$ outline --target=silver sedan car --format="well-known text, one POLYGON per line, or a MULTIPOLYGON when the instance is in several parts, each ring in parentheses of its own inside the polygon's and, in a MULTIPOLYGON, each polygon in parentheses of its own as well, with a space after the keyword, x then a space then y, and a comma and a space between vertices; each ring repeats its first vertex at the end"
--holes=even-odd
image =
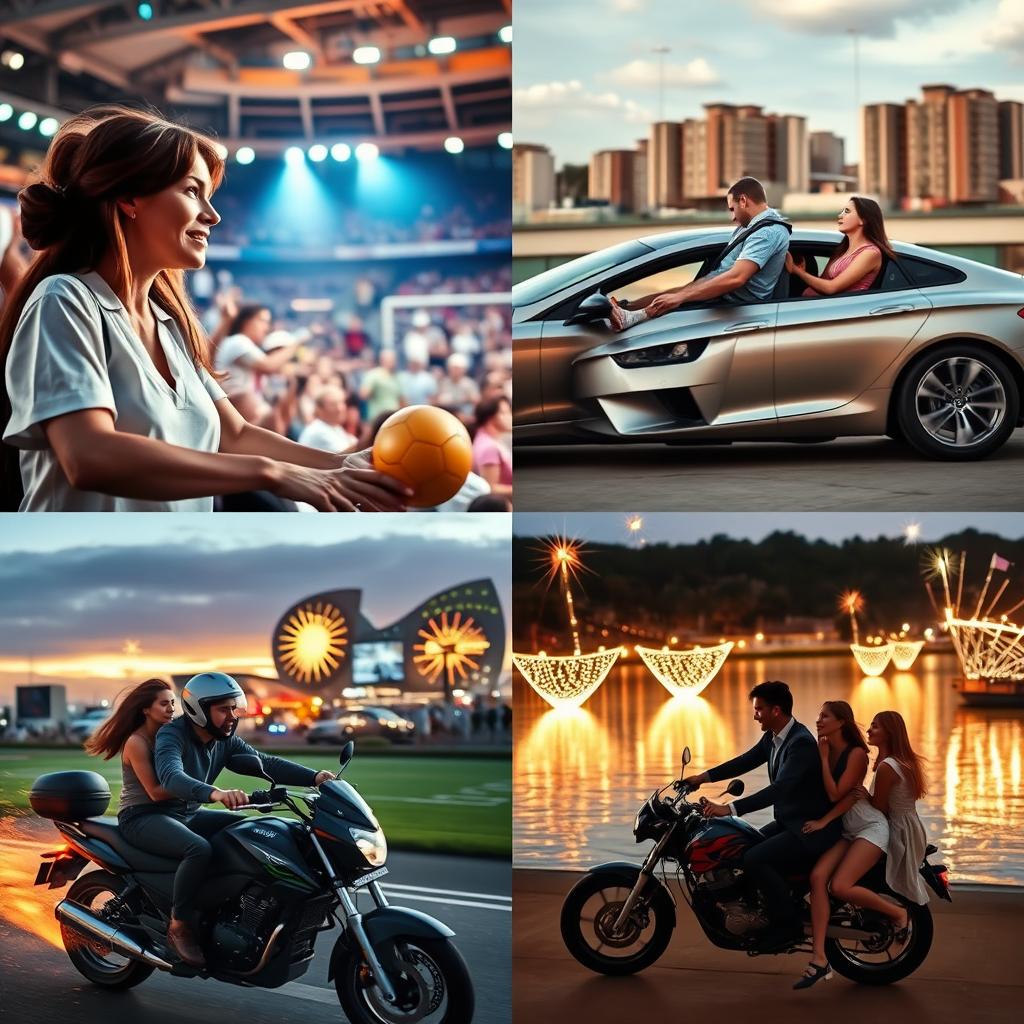
MULTIPOLYGON (((730 237, 727 229, 697 229, 658 234, 598 251, 531 278, 513 289, 515 443, 626 442, 823 441, 842 436, 883 435, 903 439, 924 456, 952 460, 979 459, 996 451, 1022 422, 1020 396, 1024 383, 1024 279, 1018 275, 914 245, 892 243, 898 259, 888 259, 868 291, 805 298, 803 282, 784 271, 770 299, 746 304, 696 303, 617 333, 609 326, 607 295, 626 300, 675 288, 703 275, 730 237)), ((789 249, 818 277, 841 237, 837 232, 793 230, 789 249)))

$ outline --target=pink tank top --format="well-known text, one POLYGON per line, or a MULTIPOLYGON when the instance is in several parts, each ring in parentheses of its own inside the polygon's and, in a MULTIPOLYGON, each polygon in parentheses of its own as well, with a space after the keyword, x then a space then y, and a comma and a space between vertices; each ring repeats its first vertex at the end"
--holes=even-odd
MULTIPOLYGON (((848 268, 857 255, 865 251, 872 250, 880 252, 877 246, 869 243, 864 245, 852 252, 847 252, 837 259, 830 260, 822 276, 828 280, 832 280, 848 268)), ((847 288, 843 293, 863 291, 871 287, 879 272, 880 268, 873 270, 847 288)), ((815 289, 809 287, 802 293, 803 297, 821 295, 815 289)))

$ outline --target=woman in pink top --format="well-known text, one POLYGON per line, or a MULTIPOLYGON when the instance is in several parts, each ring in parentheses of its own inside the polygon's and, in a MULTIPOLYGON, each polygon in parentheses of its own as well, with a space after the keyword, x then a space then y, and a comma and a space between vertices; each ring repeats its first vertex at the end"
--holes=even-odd
POLYGON ((786 270, 797 276, 808 285, 802 296, 830 295, 868 290, 874 282, 881 268, 883 255, 896 258, 887 238, 881 209, 875 201, 865 197, 853 196, 838 216, 838 228, 845 237, 833 253, 821 278, 808 274, 801 260, 798 264, 789 253, 786 258, 786 270))
POLYGON ((477 427, 473 442, 473 470, 486 480, 491 489, 491 493, 512 498, 512 475, 511 452, 505 439, 510 435, 512 428, 512 414, 509 400, 503 395, 482 400, 477 406, 475 412, 477 427))

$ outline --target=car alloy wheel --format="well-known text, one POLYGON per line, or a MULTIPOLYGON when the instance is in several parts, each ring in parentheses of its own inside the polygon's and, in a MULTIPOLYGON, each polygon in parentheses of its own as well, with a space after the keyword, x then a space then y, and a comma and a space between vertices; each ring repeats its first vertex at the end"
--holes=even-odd
POLYGON ((962 449, 981 445, 998 431, 1007 413, 1007 394, 1002 382, 990 366, 976 358, 960 355, 950 355, 939 360, 920 374, 915 394, 915 405, 918 421, 926 433, 939 444, 962 449))

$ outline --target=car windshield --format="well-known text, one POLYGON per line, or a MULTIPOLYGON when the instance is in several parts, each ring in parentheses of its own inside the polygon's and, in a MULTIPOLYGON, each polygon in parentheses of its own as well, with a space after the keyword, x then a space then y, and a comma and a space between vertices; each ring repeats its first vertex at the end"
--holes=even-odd
POLYGON ((381 720, 390 720, 401 721, 401 717, 391 710, 385 709, 366 709, 365 713, 373 716, 381 720))
POLYGON ((513 287, 512 306, 528 305, 590 276, 616 267, 652 251, 650 247, 636 240, 632 240, 578 258, 543 272, 513 287))

